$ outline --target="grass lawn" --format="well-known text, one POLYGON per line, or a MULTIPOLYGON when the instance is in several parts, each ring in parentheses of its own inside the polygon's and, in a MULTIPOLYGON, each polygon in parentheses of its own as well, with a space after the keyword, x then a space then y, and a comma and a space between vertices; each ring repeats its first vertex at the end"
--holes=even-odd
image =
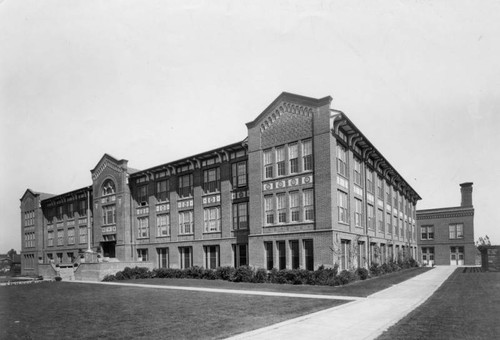
POLYGON ((432 268, 424 267, 419 268, 413 268, 362 281, 357 281, 348 285, 335 287, 325 286, 296 285, 282 284, 244 283, 237 283, 219 280, 183 279, 169 279, 163 278, 116 281, 117 282, 136 283, 156 285, 197 287, 244 290, 253 290, 273 292, 298 293, 303 294, 313 294, 336 295, 346 296, 365 297, 379 291, 404 281, 410 278, 423 273, 432 268))
POLYGON ((205 339, 222 338, 342 304, 347 301, 240 295, 186 291, 179 291, 60 282, 44 282, 36 284, 0 287, 0 339, 114 339, 118 338, 205 339))
POLYGON ((423 304, 381 335, 378 340, 393 339, 498 339, 500 335, 499 313, 500 309, 500 272, 474 272, 458 268, 428 300, 423 304))

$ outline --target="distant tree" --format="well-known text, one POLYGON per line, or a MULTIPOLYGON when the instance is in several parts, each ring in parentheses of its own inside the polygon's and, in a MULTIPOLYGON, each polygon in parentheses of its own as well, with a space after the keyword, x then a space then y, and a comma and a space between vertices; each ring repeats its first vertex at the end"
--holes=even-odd
POLYGON ((10 259, 12 260, 14 259, 14 255, 17 255, 17 251, 13 249, 9 250, 7 254, 10 259))
POLYGON ((480 250, 487 246, 491 246, 491 243, 489 238, 486 234, 485 237, 479 237, 479 238, 476 242, 476 247, 480 250))

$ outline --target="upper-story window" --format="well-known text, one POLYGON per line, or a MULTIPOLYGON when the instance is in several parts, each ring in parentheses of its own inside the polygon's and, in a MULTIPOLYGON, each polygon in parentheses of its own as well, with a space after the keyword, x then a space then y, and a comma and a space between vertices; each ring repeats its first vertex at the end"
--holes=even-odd
POLYGON ((354 160, 354 183, 358 185, 358 186, 362 186, 361 166, 361 163, 356 157, 354 160))
POLYGON ((374 188, 373 173, 374 172, 367 168, 366 167, 366 172, 367 188, 366 188, 368 192, 374 193, 374 188))
POLYGON ((191 197, 193 194, 193 176, 192 174, 189 174, 181 176, 178 179, 178 193, 181 198, 186 197, 191 197))
POLYGON ((384 199, 383 188, 383 182, 381 178, 382 177, 377 176, 377 197, 382 200, 384 199))
POLYGON ((81 200, 79 201, 78 202, 78 213, 80 217, 83 216, 85 216, 87 213, 87 202, 85 200, 81 200))
POLYGON ((450 224, 449 227, 449 238, 452 239, 464 238, 463 231, 463 224, 450 224))
POLYGON ((147 185, 144 185, 137 188, 137 202, 141 205, 147 205, 148 203, 148 189, 147 185))
POLYGON ((421 227, 421 239, 424 240, 430 239, 434 239, 434 226, 430 225, 425 225, 421 227))
POLYGON ((166 180, 161 180, 156 182, 156 197, 157 201, 161 202, 168 201, 169 181, 170 180, 164 179, 166 180))
POLYGON ((273 178, 273 154, 272 150, 267 150, 265 151, 264 152, 264 178, 266 179, 273 178))
POLYGON ((110 195, 115 193, 115 185, 113 181, 109 179, 103 183, 102 190, 102 196, 110 195))
POLYGON ((278 147, 280 148, 276 148, 276 160, 277 172, 277 176, 282 176, 286 175, 285 156, 285 148, 283 147, 278 147))
POLYGON ((298 144, 296 143, 288 146, 288 152, 290 167, 290 173, 298 173, 299 171, 298 152, 298 144))
POLYGON ((393 206, 396 210, 398 206, 398 197, 397 192, 394 192, 393 197, 393 202, 394 202, 393 206))
POLYGON ((347 178, 347 153, 346 149, 342 146, 341 145, 337 145, 337 173, 347 178))
POLYGON ((115 205, 110 205, 112 206, 106 206, 102 207, 102 213, 103 221, 103 225, 114 224, 116 223, 116 210, 115 205))
POLYGON ((243 187, 247 186, 247 164, 246 160, 241 162, 235 163, 232 164, 232 180, 233 188, 239 187, 243 187))
POLYGON ((213 168, 208 170, 204 170, 203 173, 204 176, 203 189, 205 193, 211 193, 220 191, 220 168, 216 167, 218 168, 213 168))
POLYGON ((67 214, 68 218, 73 218, 74 214, 74 203, 68 203, 67 208, 67 214))
POLYGON ((303 167, 303 171, 308 171, 313 170, 313 166, 312 147, 312 142, 311 140, 307 140, 302 142, 302 151, 303 167))
POLYGON ((391 189, 388 183, 386 182, 385 188, 386 198, 386 202, 389 206, 391 203, 391 189))

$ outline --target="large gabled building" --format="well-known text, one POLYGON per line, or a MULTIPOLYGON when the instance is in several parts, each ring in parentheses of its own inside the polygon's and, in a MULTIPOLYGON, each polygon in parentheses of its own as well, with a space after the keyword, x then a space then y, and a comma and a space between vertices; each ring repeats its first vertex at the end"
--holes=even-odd
POLYGON ((115 262, 145 261, 155 267, 185 268, 195 265, 207 268, 247 265, 269 269, 296 268, 312 269, 337 264, 343 269, 383 262, 403 256, 417 256, 415 210, 419 196, 387 160, 344 113, 330 108, 332 97, 317 99, 282 92, 254 121, 247 123, 248 136, 239 142, 143 170, 129 169, 127 160, 120 160, 105 154, 91 172, 92 186, 51 197, 39 195, 29 189, 21 199, 23 246, 23 272, 36 274, 38 265, 74 263, 89 248, 100 253, 100 261, 115 262))

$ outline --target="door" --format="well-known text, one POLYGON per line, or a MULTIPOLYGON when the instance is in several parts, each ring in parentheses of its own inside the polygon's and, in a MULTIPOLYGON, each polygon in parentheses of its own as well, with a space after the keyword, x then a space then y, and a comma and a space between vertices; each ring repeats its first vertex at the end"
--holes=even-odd
POLYGON ((104 257, 115 258, 115 248, 116 242, 102 242, 101 245, 104 257))
POLYGON ((458 247, 451 247, 450 250, 450 265, 455 266, 459 265, 458 264, 458 247))

